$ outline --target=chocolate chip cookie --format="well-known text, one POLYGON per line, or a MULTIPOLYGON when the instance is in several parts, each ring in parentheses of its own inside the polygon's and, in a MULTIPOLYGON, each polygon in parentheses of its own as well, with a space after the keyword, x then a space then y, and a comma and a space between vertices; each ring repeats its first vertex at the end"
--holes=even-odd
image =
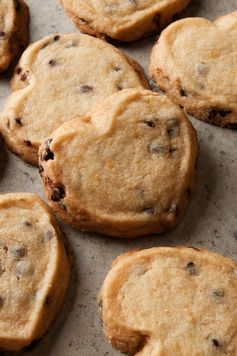
POLYGON ((62 235, 55 219, 47 206, 38 196, 28 193, 13 193, 0 196, 0 276, 1 280, 0 289, 0 350, 19 350, 30 344, 37 339, 41 338, 60 309, 63 301, 69 280, 70 270, 70 263, 62 239, 62 235))
POLYGON ((71 34, 55 35, 49 36, 33 44, 25 51, 15 72, 12 82, 13 93, 9 97, 1 116, 0 130, 5 141, 10 149, 26 161, 34 165, 38 165, 38 149, 41 143, 57 128, 65 121, 84 115, 101 99, 124 88, 148 88, 147 81, 143 72, 138 64, 114 47, 101 40, 85 35, 75 33, 71 34))
POLYGON ((121 237, 134 237, 151 233, 157 233, 170 229, 177 225, 184 213, 195 187, 195 168, 198 148, 194 129, 179 107, 175 105, 164 95, 145 90, 126 89, 109 97, 98 105, 86 116, 72 120, 64 124, 50 136, 41 147, 39 151, 41 173, 46 195, 52 208, 65 221, 80 229, 101 232, 109 235, 121 237))
POLYGON ((125 354, 142 356, 149 355, 176 355, 189 356, 205 355, 212 356, 217 355, 236 356, 237 344, 237 264, 231 260, 205 250, 201 250, 183 247, 179 248, 169 248, 161 247, 122 254, 114 263, 105 280, 99 297, 101 310, 101 314, 104 325, 104 331, 113 346, 125 354))
POLYGON ((0 72, 6 70, 13 59, 20 54, 23 49, 27 46, 29 38, 29 11, 27 6, 23 0, 1 0, 0 3, 0 72))
POLYGON ((65 9, 76 25, 82 32, 105 39, 111 38, 122 41, 131 41, 148 36, 159 31, 175 18, 188 4, 191 0, 165 0, 161 1, 147 0, 97 0, 93 1, 87 0, 60 0, 65 9))
POLYGON ((164 30, 154 47, 151 55, 150 72, 156 82, 167 94, 171 99, 185 109, 190 114, 201 120, 224 127, 237 128, 237 68, 236 64, 237 50, 237 11, 217 19, 214 23, 202 18, 190 18, 181 20, 174 23, 164 30))

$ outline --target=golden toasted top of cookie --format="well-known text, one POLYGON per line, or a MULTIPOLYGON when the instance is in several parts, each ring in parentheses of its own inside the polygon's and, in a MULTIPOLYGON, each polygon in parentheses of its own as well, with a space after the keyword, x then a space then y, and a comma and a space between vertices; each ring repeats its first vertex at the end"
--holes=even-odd
POLYGON ((172 220, 177 215, 182 214, 183 202, 190 195, 195 185, 194 175, 197 152, 197 144, 194 130, 182 111, 165 96, 148 91, 142 91, 129 89, 113 95, 99 105, 85 117, 76 119, 66 123, 53 133, 45 145, 41 147, 40 156, 44 171, 43 176, 51 181, 48 193, 49 197, 59 184, 64 187, 64 197, 59 197, 60 202, 67 207, 67 213, 73 215, 88 214, 96 223, 103 219, 106 227, 109 220, 119 228, 119 224, 127 224, 127 230, 134 228, 138 230, 139 226, 152 225, 154 230, 161 224, 172 220))
MULTIPOLYGON (((47 314, 43 323, 43 329, 51 320, 50 314, 52 305, 59 302, 55 296, 55 300, 51 299, 50 291, 59 267, 59 262, 64 265, 65 270, 61 275, 61 285, 67 284, 68 265, 65 262, 65 256, 62 256, 62 249, 60 239, 60 234, 55 221, 46 205, 36 195, 28 193, 13 193, 0 196, 0 277, 1 281, 0 288, 0 347, 14 349, 18 349, 28 344, 34 337, 41 336, 42 328, 42 324, 41 315, 47 314)), ((61 287, 56 287, 60 290, 61 287)))
POLYGON ((16 10, 15 1, 13 0, 2 0, 0 3, 0 70, 5 70, 9 63, 9 58, 11 55, 10 41, 13 33, 15 31, 16 25, 16 15, 17 17, 16 10))
POLYGON ((211 355, 224 354, 230 356, 234 356, 237 348, 236 334, 237 330, 237 265, 230 260, 207 251, 183 247, 181 248, 156 248, 128 253, 121 256, 116 260, 106 278, 100 294, 103 320, 106 334, 111 340, 113 345, 126 353, 130 349, 131 354, 137 353, 140 346, 141 355, 181 355, 185 356, 199 354, 211 355))
POLYGON ((116 38, 122 40, 133 40, 147 34, 160 28, 160 25, 171 18, 173 14, 179 12, 188 5, 190 0, 160 0, 156 1, 152 0, 125 0, 112 1, 110 0, 98 0, 94 1, 86 0, 61 0, 62 4, 75 21, 90 27, 113 38, 116 38))
POLYGON ((3 134, 11 148, 30 161, 37 162, 37 155, 38 147, 47 136, 64 122, 76 117, 85 115, 100 99, 125 88, 140 88, 147 87, 146 79, 139 66, 114 47, 98 39, 85 35, 75 33, 69 34, 48 36, 30 46, 25 52, 16 70, 13 82, 13 88, 18 90, 10 96, 2 114, 3 134), (24 156, 24 149, 30 151, 24 156), (33 150, 33 158, 31 156, 33 150))
POLYGON ((211 98, 210 105, 217 104, 227 105, 232 104, 236 105, 237 97, 237 68, 236 64, 237 48, 237 11, 218 19, 213 23, 205 19, 199 18, 189 18, 178 21, 169 26, 161 35, 157 43, 154 47, 151 58, 150 71, 152 75, 157 70, 161 70, 164 76, 167 76, 170 81, 180 80, 180 84, 186 97, 193 96, 197 99, 206 101, 211 98))

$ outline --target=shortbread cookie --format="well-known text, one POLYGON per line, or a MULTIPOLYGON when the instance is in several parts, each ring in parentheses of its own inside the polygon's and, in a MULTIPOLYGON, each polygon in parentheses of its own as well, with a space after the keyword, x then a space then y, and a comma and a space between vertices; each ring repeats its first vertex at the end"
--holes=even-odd
POLYGON ((147 0, 97 0, 93 1, 89 0, 60 0, 69 15, 75 23, 78 28, 83 32, 105 39, 111 38, 122 41, 131 41, 148 36, 159 31, 175 18, 188 4, 191 0, 165 0, 161 1, 147 0))
POLYGON ((237 11, 218 19, 213 23, 205 19, 199 18, 190 18, 178 21, 168 27, 161 35, 154 47, 151 56, 150 73, 161 89, 165 91, 170 98, 182 107, 190 114, 204 121, 224 127, 237 127, 237 67, 236 63, 237 51, 237 11))
POLYGON ((29 13, 27 5, 25 4, 23 0, 1 0, 0 3, 0 72, 6 70, 13 59, 20 54, 21 51, 27 46, 29 38, 29 13))
POLYGON ((0 287, 0 350, 18 350, 30 344, 33 340, 41 338, 46 331, 62 305, 69 280, 70 270, 70 265, 59 228, 55 219, 46 205, 38 196, 28 193, 13 193, 0 196, 0 276, 1 280, 0 287))
POLYGON ((38 149, 41 143, 57 128, 64 122, 70 119, 85 115, 99 100, 124 88, 139 88, 148 87, 147 81, 139 65, 114 47, 100 40, 87 35, 76 33, 74 34, 54 35, 46 37, 30 46, 24 53, 16 70, 12 82, 12 88, 17 91, 11 94, 1 115, 1 131, 4 139, 11 150, 19 155, 26 161, 34 165, 38 165, 38 149))
POLYGON ((40 149, 40 169, 46 194, 51 206, 62 219, 80 229, 101 232, 109 235, 123 237, 134 237, 151 233, 161 232, 174 227, 182 217, 195 187, 195 166, 197 155, 197 145, 195 131, 181 110, 164 95, 144 90, 127 89, 111 96, 97 106, 87 115, 64 124, 50 136, 40 149))
POLYGON ((104 324, 104 331, 113 346, 125 354, 144 356, 214 356, 219 355, 236 356, 237 344, 237 264, 226 258, 208 251, 183 247, 177 248, 160 247, 123 254, 115 261, 105 280, 99 297, 100 301, 102 319, 104 324))

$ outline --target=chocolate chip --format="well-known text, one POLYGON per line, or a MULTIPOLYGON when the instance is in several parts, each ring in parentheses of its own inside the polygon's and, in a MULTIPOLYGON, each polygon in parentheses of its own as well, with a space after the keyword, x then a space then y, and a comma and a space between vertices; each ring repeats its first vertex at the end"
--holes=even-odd
POLYGON ((93 91, 93 87, 89 85, 82 85, 81 87, 80 85, 79 91, 82 93, 88 93, 93 91))
POLYGON ((189 274, 193 276, 197 276, 198 274, 196 266, 193 262, 188 262, 185 268, 189 273, 189 274))
POLYGON ((120 82, 117 86, 118 91, 119 90, 123 90, 125 88, 123 84, 121 83, 120 82))
POLYGON ((1 295, 0 297, 0 309, 3 305, 4 303, 4 299, 1 295))
POLYGON ((99 308, 101 312, 103 308, 103 302, 101 298, 99 301, 99 308))
POLYGON ((26 256, 27 254, 27 248, 24 246, 17 245, 15 246, 10 246, 8 252, 9 250, 9 252, 14 258, 19 259, 20 259, 26 256))
POLYGON ((179 136, 179 127, 177 126, 173 126, 175 127, 171 127, 167 129, 167 132, 170 139, 171 139, 175 138, 179 136))
POLYGON ((156 84, 155 80, 151 78, 149 81, 149 84, 152 91, 160 93, 161 91, 157 84, 156 84))
POLYGON ((22 68, 18 67, 16 70, 16 74, 19 74, 17 75, 21 74, 22 70, 22 68))
POLYGON ((88 21, 84 20, 86 19, 80 18, 79 17, 80 22, 84 24, 88 24, 88 21))
POLYGON ((153 154, 164 153, 166 153, 167 152, 167 148, 161 144, 154 142, 152 142, 148 147, 149 152, 153 154))
POLYGON ((180 91, 180 95, 183 97, 187 97, 188 96, 186 91, 185 90, 181 88, 180 91))
POLYGON ((114 68, 113 66, 113 70, 115 70, 117 72, 122 70, 123 69, 119 66, 115 66, 114 68))
POLYGON ((169 149, 169 153, 172 154, 177 151, 177 148, 175 147, 170 147, 169 149))
POLYGON ((43 236, 43 242, 47 242, 51 240, 52 240, 53 236, 54 236, 53 232, 49 230, 50 231, 46 231, 43 236))
POLYGON ((44 171, 44 169, 42 165, 39 165, 39 173, 41 176, 44 171))
POLYGON ((52 141, 52 139, 48 139, 45 143, 43 153, 42 151, 41 159, 45 161, 52 160, 54 159, 54 154, 50 149, 50 145, 52 141))
POLYGON ((142 213, 144 213, 148 215, 155 215, 155 208, 153 207, 146 207, 142 209, 142 213))
POLYGON ((34 273, 34 269, 32 263, 28 261, 22 260, 16 263, 15 271, 17 276, 20 277, 30 277, 34 273))
POLYGON ((24 221, 24 225, 28 227, 31 227, 32 225, 32 223, 28 221, 24 221))
POLYGON ((2 37, 6 36, 6 33, 2 31, 0 31, 0 37, 2 37))
POLYGON ((10 121, 7 117, 6 122, 7 129, 8 128, 10 128, 10 121))
POLYGON ((147 119, 147 120, 142 121, 147 125, 152 128, 155 128, 156 126, 156 120, 151 120, 147 119))
POLYGON ((221 109, 215 108, 211 108, 210 110, 209 108, 208 115, 208 119, 211 120, 212 120, 219 117, 219 118, 223 118, 227 116, 232 113, 232 111, 227 109, 221 109))
POLYGON ((48 62, 48 66, 49 64, 52 68, 53 67, 57 64, 56 60, 52 59, 48 62))
POLYGON ((213 289, 211 292, 212 297, 216 299, 223 298, 225 295, 225 293, 223 289, 213 289))
POLYGON ((216 339, 211 339, 212 346, 216 348, 220 348, 221 345, 220 344, 218 340, 216 339))
POLYGON ((22 119, 20 118, 15 118, 15 121, 17 125, 22 126, 23 126, 22 121, 22 119))
POLYGON ((206 63, 202 62, 200 62, 197 67, 198 72, 199 74, 204 76, 207 75, 208 71, 209 73, 209 68, 206 63))
POLYGON ((55 187, 52 192, 51 199, 52 201, 57 202, 64 198, 66 196, 64 187, 62 186, 57 186, 59 187, 55 187))
POLYGON ((27 140, 24 140, 24 143, 28 146, 32 146, 32 145, 31 141, 27 140))
POLYGON ((77 46, 77 42, 73 40, 71 40, 67 42, 66 47, 67 48, 76 47, 77 46))
POLYGON ((59 35, 55 35, 54 37, 54 41, 58 41, 60 38, 60 36, 59 35))
POLYGON ((20 78, 22 82, 23 81, 26 81, 27 77, 27 74, 25 73, 23 73, 20 78))

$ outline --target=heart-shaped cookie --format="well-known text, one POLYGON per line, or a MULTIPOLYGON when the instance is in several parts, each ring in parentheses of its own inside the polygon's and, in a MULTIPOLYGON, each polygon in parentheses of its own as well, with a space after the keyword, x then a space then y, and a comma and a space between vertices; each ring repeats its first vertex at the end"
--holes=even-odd
POLYGON ((62 305, 68 284, 70 272, 70 265, 59 228, 55 219, 46 205, 38 196, 28 193, 15 193, 0 196, 0 313, 0 348, 4 350, 19 350, 42 337, 62 305))
POLYGON ((112 345, 125 354, 141 356, 192 356, 205 355, 212 356, 217 355, 236 356, 237 344, 237 264, 230 260, 219 255, 207 251, 183 247, 179 248, 170 248, 157 248, 127 253, 119 257, 114 263, 105 280, 99 297, 104 330, 112 345))
POLYGON ((186 112, 204 121, 224 127, 236 127, 237 123, 237 43, 236 39, 237 35, 237 12, 235 12, 217 19, 214 23, 201 18, 190 18, 178 21, 168 27, 161 35, 154 47, 151 56, 150 73, 161 89, 165 91, 169 97, 186 110, 186 112))
POLYGON ((0 72, 6 70, 13 59, 14 58, 19 55, 22 50, 27 46, 29 37, 29 11, 27 6, 23 0, 1 0, 0 3, 0 72))
POLYGON ((101 232, 109 235, 121 237, 134 237, 168 230, 176 226, 181 219, 189 203, 196 182, 195 169, 198 150, 195 131, 179 107, 175 105, 164 95, 145 90, 126 89, 112 95, 100 103, 84 117, 72 120, 64 124, 49 137, 39 150, 40 162, 40 170, 46 194, 50 204, 57 214, 67 222, 80 229, 101 232))
POLYGON ((31 164, 38 165, 38 149, 41 143, 57 128, 64 122, 70 119, 84 115, 101 99, 124 88, 139 88, 148 87, 147 81, 140 67, 137 63, 126 56, 116 48, 99 39, 90 36, 74 33, 75 34, 52 35, 46 37, 30 46, 24 53, 16 69, 12 84, 14 92, 10 96, 1 115, 1 133, 9 148, 31 164))
POLYGON ((102 38, 111 38, 122 41, 132 41, 152 34, 157 32, 163 28, 187 6, 190 0, 164 0, 160 1, 148 0, 89 0, 60 0, 69 15, 81 31, 102 38))

